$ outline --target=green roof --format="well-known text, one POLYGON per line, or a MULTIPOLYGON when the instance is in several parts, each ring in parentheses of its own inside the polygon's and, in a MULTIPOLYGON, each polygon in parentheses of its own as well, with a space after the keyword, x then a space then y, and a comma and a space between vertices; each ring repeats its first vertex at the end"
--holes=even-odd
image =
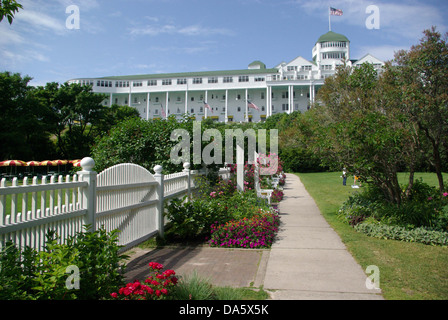
POLYGON ((250 64, 249 63, 249 67, 255 66, 259 65, 261 68, 262 69, 266 69, 266 65, 262 62, 258 60, 255 61, 250 64))
POLYGON ((349 42, 349 40, 346 36, 330 31, 325 34, 321 36, 320 37, 317 41, 317 43, 319 43, 335 41, 349 42))
POLYGON ((106 77, 96 78, 94 79, 117 80, 144 80, 149 79, 172 78, 194 77, 211 76, 233 76, 246 75, 269 74, 278 73, 278 69, 244 69, 240 70, 233 70, 211 71, 192 72, 178 73, 172 73, 150 74, 133 75, 115 76, 110 76, 106 77))

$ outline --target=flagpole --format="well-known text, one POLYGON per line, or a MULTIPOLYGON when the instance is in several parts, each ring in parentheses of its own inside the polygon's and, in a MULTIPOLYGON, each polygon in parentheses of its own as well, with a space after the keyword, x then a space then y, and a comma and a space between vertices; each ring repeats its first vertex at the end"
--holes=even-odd
POLYGON ((331 18, 330 7, 328 8, 329 22, 329 31, 331 31, 331 18))

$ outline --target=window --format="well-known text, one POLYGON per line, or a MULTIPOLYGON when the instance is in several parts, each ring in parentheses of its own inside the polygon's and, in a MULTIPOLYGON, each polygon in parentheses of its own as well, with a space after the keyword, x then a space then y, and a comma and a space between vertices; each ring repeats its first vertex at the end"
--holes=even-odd
POLYGON ((249 81, 249 77, 247 76, 239 76, 239 77, 238 81, 241 82, 247 82, 249 81))
POLYGON ((141 81, 135 81, 137 82, 133 82, 133 86, 136 87, 142 87, 143 85, 141 81))
POLYGON ((298 67, 296 66, 288 66, 287 69, 287 71, 297 71, 298 67))
POLYGON ((264 82, 265 80, 265 78, 263 77, 255 77, 255 82, 264 82))
POLYGON ((187 84, 187 79, 185 78, 181 78, 183 79, 177 79, 177 84, 180 85, 187 84))
POLYGON ((193 84, 202 84, 202 78, 193 78, 193 84))
POLYGON ((327 53, 322 53, 322 59, 345 59, 345 53, 341 52, 331 52, 327 53))
POLYGON ((301 71, 310 71, 312 70, 312 66, 310 65, 306 65, 301 67, 301 71))
POLYGON ((265 99, 265 93, 263 92, 261 92, 261 99, 265 99))
POLYGON ((321 65, 321 70, 328 71, 328 70, 332 70, 332 65, 321 65))
POLYGON ((289 109, 289 104, 282 104, 282 111, 288 111, 289 109))
POLYGON ((176 100, 177 102, 181 102, 182 101, 180 96, 178 96, 176 100))
POLYGON ((224 83, 232 83, 233 81, 233 77, 224 77, 223 80, 224 83))
POLYGON ((287 92, 282 92, 282 98, 284 99, 288 99, 289 97, 289 93, 287 92))
POLYGON ((157 86, 157 80, 148 80, 148 86, 157 86))
POLYGON ((218 78, 216 77, 209 77, 208 79, 208 83, 218 83, 218 78))
POLYGON ((162 81, 162 85, 171 85, 172 84, 172 80, 170 79, 163 79, 162 81))

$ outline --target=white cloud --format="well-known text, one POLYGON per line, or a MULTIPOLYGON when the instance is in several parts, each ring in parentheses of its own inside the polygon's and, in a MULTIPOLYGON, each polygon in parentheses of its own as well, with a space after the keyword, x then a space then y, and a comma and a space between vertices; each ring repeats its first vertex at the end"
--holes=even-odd
POLYGON ((65 20, 59 20, 48 15, 43 13, 30 10, 19 11, 16 16, 15 23, 20 23, 24 22, 32 28, 36 30, 37 29, 47 31, 52 31, 58 34, 60 34, 66 31, 65 24, 65 20))
POLYGON ((170 34, 172 35, 177 34, 189 36, 200 36, 221 35, 225 35, 229 36, 234 34, 231 30, 222 28, 207 28, 200 25, 192 25, 184 27, 179 27, 172 24, 168 24, 164 25, 158 26, 153 26, 149 25, 144 27, 137 27, 130 29, 130 35, 146 35, 155 36, 163 34, 170 34))

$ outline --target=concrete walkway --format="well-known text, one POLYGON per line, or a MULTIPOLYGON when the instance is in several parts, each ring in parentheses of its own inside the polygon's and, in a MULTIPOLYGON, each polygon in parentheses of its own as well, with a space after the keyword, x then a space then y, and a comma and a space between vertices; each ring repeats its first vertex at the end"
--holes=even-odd
POLYGON ((179 276, 187 276, 195 272, 215 285, 222 286, 258 288, 262 286, 269 292, 272 300, 304 300, 309 299, 318 300, 383 299, 380 290, 370 290, 366 288, 366 274, 349 253, 339 237, 322 216, 314 201, 305 189, 299 178, 292 174, 287 174, 284 199, 280 204, 281 224, 280 231, 272 248, 263 250, 211 248, 206 245, 197 247, 144 249, 134 248, 127 253, 130 257, 125 280, 131 281, 135 279, 144 280, 149 274, 148 262, 154 261, 162 264, 168 269, 174 269, 179 276))
POLYGON ((339 237, 322 216, 317 206, 297 176, 293 174, 287 174, 284 200, 280 203, 281 225, 277 240, 271 249, 265 272, 264 289, 271 293, 271 298, 275 300, 297 300, 312 299, 316 300, 339 299, 374 300, 383 299, 379 289, 367 289, 366 284, 367 277, 365 272, 349 253, 339 237))

